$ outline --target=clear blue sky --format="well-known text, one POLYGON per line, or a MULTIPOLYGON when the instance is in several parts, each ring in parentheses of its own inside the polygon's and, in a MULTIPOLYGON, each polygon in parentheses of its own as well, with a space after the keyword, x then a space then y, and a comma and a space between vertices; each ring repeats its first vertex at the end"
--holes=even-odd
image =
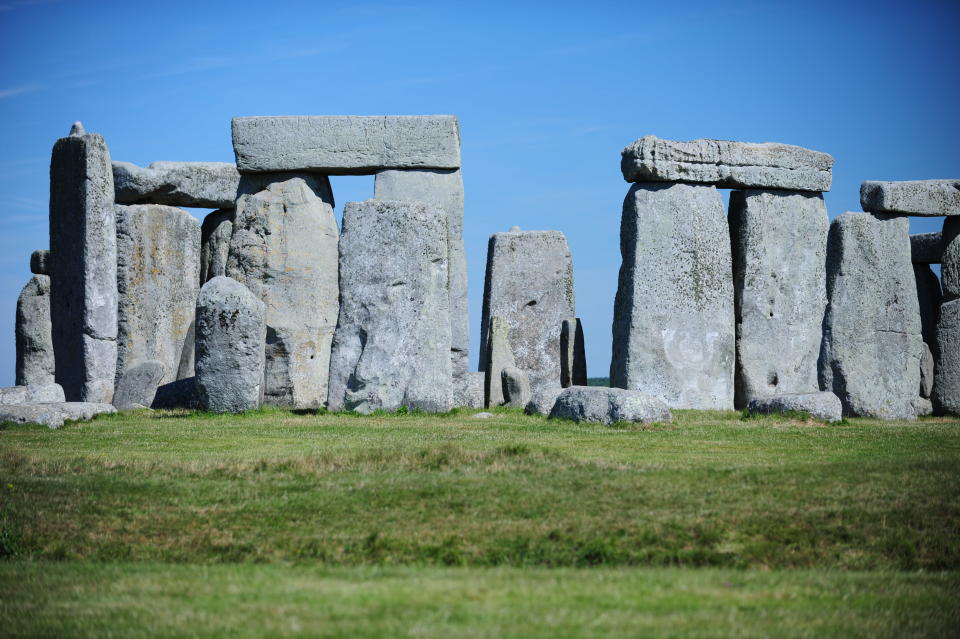
MULTIPOLYGON (((0 328, 0 385, 14 383, 14 302, 29 276, 29 252, 47 246, 48 165, 51 146, 77 120, 105 136, 114 159, 144 164, 158 160, 233 161, 229 124, 232 116, 324 114, 455 114, 461 121, 473 348, 470 365, 475 369, 487 237, 516 224, 526 229, 559 229, 568 235, 574 258, 578 313, 584 320, 590 375, 605 376, 609 365, 612 309, 620 261, 618 239, 621 204, 627 189, 619 170, 620 149, 646 133, 682 141, 701 137, 790 143, 828 152, 836 158, 833 189, 826 197, 830 216, 859 208, 858 189, 863 179, 912 179, 960 177, 960 36, 960 2, 633 2, 462 3, 262 2, 97 2, 0 0, 0 328)), ((333 178, 338 213, 346 201, 372 198, 373 178, 333 178)), ((913 232, 940 229, 941 220, 913 220, 913 232)))

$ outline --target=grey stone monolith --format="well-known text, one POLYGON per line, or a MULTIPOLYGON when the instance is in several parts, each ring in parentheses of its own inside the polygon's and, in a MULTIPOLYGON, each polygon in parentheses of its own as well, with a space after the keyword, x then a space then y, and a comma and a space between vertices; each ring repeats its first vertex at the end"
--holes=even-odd
POLYGON ((929 233, 913 234, 910 236, 911 244, 911 259, 914 264, 937 264, 941 263, 942 257, 942 231, 938 231, 929 233))
POLYGON ((634 185, 625 198, 621 228, 621 251, 623 259, 614 309, 613 340, 610 386, 642 391, 662 400, 671 408, 732 409, 734 398, 734 358, 735 342, 734 301, 729 233, 720 194, 711 186, 648 183, 634 185))
POLYGON ((221 208, 234 208, 240 177, 235 164, 218 162, 155 162, 144 168, 127 162, 112 162, 116 202, 120 204, 158 204, 180 207, 221 208))
POLYGON ((345 206, 339 250, 340 311, 331 354, 328 408, 368 413, 378 409, 394 410, 402 406, 433 412, 444 412, 452 408, 452 370, 450 358, 451 341, 447 273, 447 216, 441 208, 423 203, 373 199, 362 202, 350 202, 345 206))
POLYGON ((339 310, 338 267, 338 230, 333 211, 329 182, 326 176, 299 176, 277 175, 258 191, 242 194, 237 203, 227 265, 227 275, 244 284, 266 304, 267 329, 264 398, 266 404, 298 408, 322 407, 327 397, 331 344, 339 310))
POLYGON ((504 398, 504 406, 512 408, 518 408, 523 409, 529 401, 531 396, 529 380, 525 372, 514 366, 507 366, 501 370, 501 382, 504 398))
POLYGON ((925 341, 923 345, 923 350, 920 362, 920 396, 928 399, 932 397, 933 388, 935 376, 935 359, 932 350, 925 341))
POLYGON ((561 357, 561 387, 565 388, 571 386, 587 386, 587 370, 585 354, 584 336, 580 317, 562 320, 560 337, 561 357))
POLYGON ((866 181, 861 184, 860 198, 863 209, 870 212, 919 216, 960 216, 960 179, 947 179, 945 180, 926 180, 887 182, 879 181, 866 181))
POLYGON ((113 405, 119 410, 130 410, 140 408, 149 408, 153 405, 157 390, 166 375, 165 367, 162 362, 155 360, 146 360, 126 369, 118 379, 114 396, 113 405))
POLYGON ((922 331, 923 341, 929 345, 936 359, 938 351, 936 335, 937 325, 939 321, 940 307, 943 298, 940 281, 929 265, 913 263, 914 277, 917 289, 922 331))
POLYGON ((947 218, 944 223, 942 234, 942 246, 941 279, 943 298, 948 300, 960 297, 960 217, 956 218, 947 218))
POLYGON ((920 385, 920 360, 922 353, 921 323, 913 270, 911 266, 907 218, 861 213, 845 213, 832 221, 828 243, 827 264, 828 305, 825 317, 820 369, 821 388, 835 393, 841 399, 845 416, 865 416, 886 419, 913 419, 916 415, 915 403, 920 385))
POLYGON ((117 358, 117 263, 114 188, 110 155, 104 140, 99 134, 86 134, 77 122, 70 136, 59 139, 53 147, 50 171, 50 250, 54 258, 50 264, 52 337, 56 361, 56 380, 63 386, 67 399, 106 403, 112 400, 117 358))
POLYGON ((45 275, 34 275, 21 291, 17 301, 15 333, 16 364, 15 383, 22 386, 51 384, 55 382, 55 364, 50 313, 50 278, 45 275))
POLYGON ((453 377, 453 403, 455 407, 485 408, 485 397, 484 393, 485 385, 485 374, 482 372, 467 372, 467 373, 453 377))
POLYGON ((468 371, 469 345, 469 321, 467 297, 467 270, 463 234, 464 208, 464 192, 460 169, 441 170, 433 169, 415 170, 385 170, 377 173, 375 180, 375 199, 419 201, 437 205, 444 210, 448 218, 448 254, 452 347, 451 354, 454 376, 459 377, 468 371))
POLYGON ((256 409, 263 403, 264 352, 266 339, 265 306, 246 286, 228 277, 215 277, 201 288, 196 307, 196 371, 195 388, 199 405, 205 410, 218 413, 237 412, 256 409))
POLYGON ((49 275, 50 271, 50 251, 46 249, 32 251, 30 262, 30 269, 33 274, 49 275))
MULTIPOLYGON (((481 329, 484 350, 489 337, 490 317, 502 317, 508 327, 510 348, 516 365, 528 375, 532 391, 547 386, 560 386, 561 376, 560 332, 563 320, 576 316, 572 259, 566 238, 560 231, 522 231, 518 230, 493 234, 489 241, 481 329)), ((483 371, 487 363, 482 361, 483 371)), ((491 371, 496 376, 500 371, 491 371)))
POLYGON ((935 364, 934 381, 932 400, 935 412, 942 414, 960 415, 960 298, 944 301, 941 306, 937 333, 939 356, 935 364))
POLYGON ((829 222, 822 194, 799 191, 745 190, 731 192, 729 212, 730 237, 732 247, 736 334, 735 407, 742 408, 753 399, 776 395, 819 391, 817 364, 820 350, 823 317, 826 303, 825 259, 829 222))
POLYGON ((606 387, 573 386, 562 390, 557 397, 549 417, 573 420, 577 422, 592 422, 610 425, 622 422, 650 423, 655 422, 672 422, 672 415, 666 404, 659 399, 640 391, 606 387))
POLYGON ((842 420, 843 414, 843 408, 840 399, 832 392, 825 391, 806 393, 784 394, 751 399, 746 408, 749 414, 780 414, 796 412, 806 413, 815 418, 831 422, 838 422, 842 420))
POLYGON ((502 405, 505 400, 501 379, 501 371, 516 364, 511 345, 509 324, 504 317, 494 316, 489 319, 484 361, 481 367, 485 381, 485 407, 493 407, 502 405))
POLYGON ((160 383, 165 384, 180 378, 193 376, 193 342, 190 338, 199 287, 200 249, 200 223, 186 211, 173 207, 161 205, 116 205, 117 246, 118 324, 117 382, 133 367, 148 360, 160 361, 164 369, 164 375, 160 383))
POLYGON ((200 283, 201 286, 214 277, 226 275, 226 271, 230 245, 233 229, 234 209, 219 209, 206 215, 201 225, 200 283))
POLYGON ((557 398, 564 389, 559 386, 549 386, 531 392, 531 397, 524 409, 525 413, 529 415, 539 414, 546 417, 549 416, 557 398))

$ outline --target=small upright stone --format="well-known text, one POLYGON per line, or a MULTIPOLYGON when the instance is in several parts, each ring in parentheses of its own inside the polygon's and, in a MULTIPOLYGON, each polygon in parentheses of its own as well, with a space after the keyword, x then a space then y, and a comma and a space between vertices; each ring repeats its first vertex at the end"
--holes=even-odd
POLYGON ((15 335, 16 339, 16 382, 18 386, 47 385, 55 383, 55 363, 50 315, 50 278, 45 275, 34 275, 22 290, 17 302, 15 335))
POLYGON ((118 410, 130 410, 138 408, 149 408, 153 405, 157 390, 165 375, 165 368, 162 362, 154 360, 148 360, 129 368, 120 376, 116 388, 113 404, 118 410))
POLYGON ((221 209, 210 213, 204 218, 201 227, 200 282, 201 286, 211 279, 218 276, 226 276, 226 271, 233 228, 234 209, 221 209))
POLYGON ((501 370, 501 380, 504 397, 504 406, 512 408, 525 408, 531 397, 529 381, 526 374, 521 370, 514 366, 507 366, 501 370))
POLYGON ((565 388, 571 386, 587 386, 587 372, 582 324, 580 318, 564 319, 561 326, 561 386, 565 388))
POLYGON ((71 129, 69 135, 73 137, 82 136, 86 135, 86 132, 82 122, 78 121, 71 126, 71 129))
POLYGON ((863 209, 870 212, 916 216, 960 216, 960 179, 948 179, 946 180, 927 180, 888 182, 876 181, 866 181, 861 184, 860 198, 863 209))
POLYGON ((36 250, 31 254, 30 263, 31 272, 35 274, 49 275, 49 268, 50 254, 49 250, 44 249, 40 250, 36 250))
POLYGON ((483 369, 485 381, 485 406, 489 408, 502 405, 505 400, 501 378, 501 371, 505 368, 515 366, 515 359, 511 350, 509 326, 505 318, 495 316, 490 319, 483 369))
POLYGON ((551 418, 569 419, 579 422, 591 422, 609 425, 621 422, 637 422, 641 423, 662 422, 672 422, 672 415, 668 407, 660 400, 639 391, 605 387, 596 387, 574 386, 562 390, 558 396, 550 413, 551 418))

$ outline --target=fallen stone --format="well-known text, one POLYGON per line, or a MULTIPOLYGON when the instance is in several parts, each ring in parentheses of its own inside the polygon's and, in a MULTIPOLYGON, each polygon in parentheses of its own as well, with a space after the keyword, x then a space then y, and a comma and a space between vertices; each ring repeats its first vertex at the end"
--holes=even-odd
POLYGON ((524 409, 526 414, 531 415, 537 414, 545 416, 549 416, 557 398, 564 389, 559 386, 553 387, 543 387, 537 390, 531 392, 531 397, 524 409))
POLYGON ((199 405, 205 410, 219 413, 252 410, 261 406, 263 396, 264 352, 266 336, 265 305, 242 284, 227 277, 215 277, 201 288, 196 307, 196 391, 199 405))
POLYGON ((732 409, 734 400, 735 323, 730 240, 727 221, 719 193, 713 187, 681 184, 635 184, 625 198, 621 228, 621 250, 623 257, 614 311, 611 386, 643 391, 665 402, 670 408, 732 409))
POLYGON ((935 379, 932 396, 934 410, 939 414, 960 415, 960 298, 943 302, 940 311, 940 316, 937 333, 939 356, 936 362, 934 375, 935 379))
POLYGON ((120 204, 155 204, 180 207, 219 208, 234 208, 240 177, 235 164, 216 162, 154 162, 145 168, 126 162, 112 162, 116 202, 120 204))
POLYGON ((50 252, 56 256, 50 265, 52 338, 57 364, 55 374, 68 399, 107 403, 112 400, 117 358, 117 263, 114 188, 110 156, 105 142, 99 134, 85 134, 78 122, 69 136, 58 140, 53 147, 50 172, 50 252))
POLYGON ((50 251, 45 249, 32 251, 30 262, 31 273, 43 275, 49 275, 49 269, 50 251))
POLYGON ((484 390, 485 374, 481 372, 468 372, 453 377, 453 400, 454 406, 460 407, 477 408, 485 408, 485 403, 484 390))
POLYGON ((561 351, 561 386, 565 388, 571 386, 587 386, 587 373, 583 330, 580 318, 564 319, 561 325, 560 343, 561 351))
POLYGON ((937 264, 941 263, 942 255, 942 233, 939 231, 930 233, 914 234, 910 235, 911 247, 911 259, 914 264, 937 264))
POLYGON ((777 395, 814 392, 819 390, 817 366, 822 335, 822 323, 826 304, 825 259, 829 222, 822 194, 797 191, 748 190, 731 192, 729 218, 732 251, 737 350, 735 384, 735 407, 742 408, 755 398, 777 395))
POLYGON ((65 402, 64 393, 62 387, 54 383, 47 383, 49 384, 7 387, 0 388, 0 405, 17 405, 31 403, 65 402))
POLYGON ((501 370, 501 381, 504 397, 504 406, 512 408, 524 409, 530 399, 531 394, 529 381, 526 373, 514 366, 507 366, 501 370))
POLYGON ((328 409, 368 413, 379 409, 391 411, 403 406, 433 412, 447 412, 452 406, 451 342, 447 272, 447 217, 443 209, 423 203, 382 200, 349 203, 345 206, 339 250, 340 311, 331 355, 328 409))
POLYGON ((65 421, 87 421, 100 414, 113 413, 117 411, 111 404, 83 402, 59 402, 57 403, 36 403, 4 406, 0 407, 0 423, 35 424, 46 426, 50 428, 58 428, 64 425, 65 421))
POLYGON ((620 422, 639 422, 643 423, 662 422, 672 422, 672 416, 670 410, 661 400, 639 391, 616 388, 575 386, 564 389, 559 393, 549 417, 573 420, 577 422, 590 422, 610 425, 620 422))
POLYGON ((941 279, 942 291, 944 300, 949 300, 960 297, 960 218, 947 218, 944 223, 942 235, 942 250, 941 279))
POLYGON ((370 174, 385 169, 455 169, 460 167, 460 140, 457 119, 453 116, 313 116, 239 117, 232 120, 233 145, 240 173, 250 173, 306 170, 331 175, 349 175, 370 174))
POLYGON ((920 264, 914 263, 913 268, 918 297, 923 341, 928 344, 933 352, 935 360, 938 355, 938 348, 936 334, 942 299, 942 294, 940 280, 928 264, 920 264))
POLYGON ((776 143, 755 143, 702 139, 686 142, 665 140, 649 134, 625 148, 622 153, 621 169, 627 182, 681 182, 705 184, 728 188, 783 189, 821 192, 831 190, 833 157, 828 154, 796 146, 776 143))
POLYGON ((863 210, 871 212, 918 216, 960 216, 960 180, 956 179, 928 180, 890 182, 876 181, 866 181, 861 184, 860 199, 863 210))
POLYGON ((15 340, 16 360, 16 384, 22 386, 51 384, 55 382, 55 363, 50 314, 50 277, 45 275, 34 275, 22 290, 18 298, 16 310, 15 340))
POLYGON ((828 241, 827 264, 828 305, 825 318, 820 370, 821 389, 833 391, 841 400, 845 416, 864 416, 885 419, 913 419, 916 415, 914 403, 920 384, 920 359, 922 352, 921 322, 913 271, 911 266, 907 219, 863 213, 846 213, 833 220, 828 241))
POLYGON ((840 400, 833 392, 813 392, 809 393, 802 393, 784 394, 752 399, 746 407, 749 414, 780 414, 794 412, 806 413, 815 418, 833 423, 841 421, 843 414, 843 408, 840 400))
POLYGON ((157 390, 165 376, 165 368, 162 362, 154 360, 147 360, 125 370, 118 380, 114 396, 113 405, 119 410, 132 410, 142 407, 151 407, 156 396, 157 390))
POLYGON ((226 276, 226 271, 233 228, 234 209, 222 209, 211 212, 205 217, 201 226, 200 281, 201 286, 211 279, 218 276, 226 276))
POLYGON ((501 372, 504 368, 516 366, 510 343, 510 337, 509 324, 505 318, 495 316, 490 319, 485 352, 486 357, 482 367, 485 381, 485 407, 491 407, 500 406, 505 402, 505 396, 503 390, 501 372))
POLYGON ((924 398, 931 398, 934 383, 935 371, 935 360, 930 346, 924 341, 923 350, 920 361, 920 396, 924 398))

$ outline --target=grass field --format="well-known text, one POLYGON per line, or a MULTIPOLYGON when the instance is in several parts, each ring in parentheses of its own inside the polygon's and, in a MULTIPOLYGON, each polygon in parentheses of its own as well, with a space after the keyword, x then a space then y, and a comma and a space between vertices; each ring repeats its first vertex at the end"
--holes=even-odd
POLYGON ((446 416, 301 414, 267 410, 238 417, 162 412, 114 415, 56 430, 16 425, 0 430, 0 622, 11 636, 550 636, 950 636, 960 627, 960 422, 932 417, 908 424, 857 420, 831 426, 805 419, 743 418, 737 413, 675 411, 674 424, 613 428, 553 421, 504 410, 484 421, 465 411, 446 416))

